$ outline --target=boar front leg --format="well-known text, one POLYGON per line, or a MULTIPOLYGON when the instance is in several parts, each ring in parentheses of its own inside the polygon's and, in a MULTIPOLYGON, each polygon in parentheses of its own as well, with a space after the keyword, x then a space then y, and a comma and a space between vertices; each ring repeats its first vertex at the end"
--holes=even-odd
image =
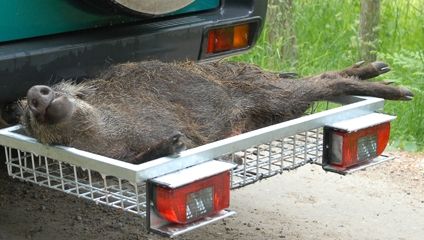
POLYGON ((181 139, 182 135, 183 136, 180 132, 177 132, 167 139, 165 139, 156 144, 152 146, 146 151, 142 153, 138 154, 132 162, 133 163, 138 164, 142 163, 162 157, 176 155, 178 154, 186 148, 184 143, 181 139))

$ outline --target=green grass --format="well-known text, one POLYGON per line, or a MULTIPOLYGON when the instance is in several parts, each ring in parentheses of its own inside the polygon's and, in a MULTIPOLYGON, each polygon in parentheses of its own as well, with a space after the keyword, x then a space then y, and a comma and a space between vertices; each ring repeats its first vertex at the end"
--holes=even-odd
MULTIPOLYGON (((267 23, 257 45, 253 50, 246 54, 232 58, 232 60, 254 63, 268 69, 278 71, 294 71, 304 76, 329 70, 344 68, 360 60, 358 33, 360 1, 352 0, 341 1, 335 0, 314 1, 310 0, 296 0, 294 10, 294 20, 297 42, 297 57, 296 62, 281 58, 281 52, 282 46, 286 40, 282 37, 284 32, 283 27, 279 28, 277 19, 268 18, 267 23), (274 31, 275 39, 268 39, 270 30, 274 31)), ((415 151, 424 151, 424 0, 382 0, 379 31, 379 45, 377 53, 378 59, 390 64, 392 71, 378 78, 394 81, 396 85, 404 86, 412 90, 415 96, 413 101, 408 102, 386 101, 385 112, 399 116, 392 125, 391 140, 392 147, 415 151)))

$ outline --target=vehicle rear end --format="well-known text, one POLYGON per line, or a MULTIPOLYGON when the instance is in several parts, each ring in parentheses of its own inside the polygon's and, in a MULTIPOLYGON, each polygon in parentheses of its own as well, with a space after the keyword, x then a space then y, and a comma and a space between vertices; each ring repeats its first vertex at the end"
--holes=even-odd
POLYGON ((80 79, 92 76, 112 64, 150 59, 157 59, 165 61, 188 60, 209 60, 247 50, 253 46, 261 30, 266 12, 267 1, 239 0, 178 1, 180 9, 176 10, 171 7, 152 7, 142 12, 126 8, 123 2, 120 6, 118 1, 101 0, 93 1, 78 0, 74 1, 37 0, 32 1, 19 0, 15 1, 1 1, 0 6, 0 15, 2 19, 0 27, 0 74, 2 78, 0 84, 0 103, 7 103, 25 95, 28 88, 36 84, 50 84, 65 79, 80 79))

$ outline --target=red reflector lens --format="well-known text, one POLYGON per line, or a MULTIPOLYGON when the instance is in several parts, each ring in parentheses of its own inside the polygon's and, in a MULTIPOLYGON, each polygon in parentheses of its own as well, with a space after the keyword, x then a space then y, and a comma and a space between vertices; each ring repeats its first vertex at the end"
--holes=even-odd
POLYGON ((207 53, 209 54, 232 50, 237 49, 245 48, 249 46, 249 36, 250 28, 249 24, 243 24, 241 25, 232 26, 224 28, 213 29, 208 32, 208 38, 207 53))
POLYGON ((154 202, 157 213, 162 217, 168 221, 176 223, 185 224, 199 219, 208 216, 215 214, 224 209, 229 207, 230 194, 230 172, 226 171, 217 175, 174 189, 167 188, 160 186, 154 187, 154 202))
POLYGON ((388 143, 390 132, 390 121, 382 124, 350 133, 337 130, 333 130, 330 134, 330 142, 331 147, 329 156, 329 164, 343 168, 347 168, 365 161, 371 160, 380 155, 381 155, 388 143))
POLYGON ((233 45, 233 39, 234 31, 233 27, 229 28, 219 29, 214 30, 209 33, 208 46, 208 53, 214 53, 231 50, 233 45))

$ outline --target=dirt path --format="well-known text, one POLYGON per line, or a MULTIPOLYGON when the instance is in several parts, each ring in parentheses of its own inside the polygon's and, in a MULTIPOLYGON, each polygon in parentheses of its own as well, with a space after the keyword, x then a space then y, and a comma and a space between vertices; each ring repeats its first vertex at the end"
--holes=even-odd
MULTIPOLYGON (((358 174, 342 177, 332 173, 325 173, 318 166, 310 165, 232 192, 232 208, 238 212, 236 216, 208 226, 177 238, 190 240, 195 239, 337 239, 398 239, 419 240, 424 239, 424 154, 413 154, 397 152, 398 158, 375 168, 360 172, 358 174)), ((105 208, 65 194, 12 180, 1 169, 0 174, 0 240, 7 239, 115 239, 163 239, 155 235, 147 234, 142 230, 142 220, 136 216, 117 210, 105 208)))

